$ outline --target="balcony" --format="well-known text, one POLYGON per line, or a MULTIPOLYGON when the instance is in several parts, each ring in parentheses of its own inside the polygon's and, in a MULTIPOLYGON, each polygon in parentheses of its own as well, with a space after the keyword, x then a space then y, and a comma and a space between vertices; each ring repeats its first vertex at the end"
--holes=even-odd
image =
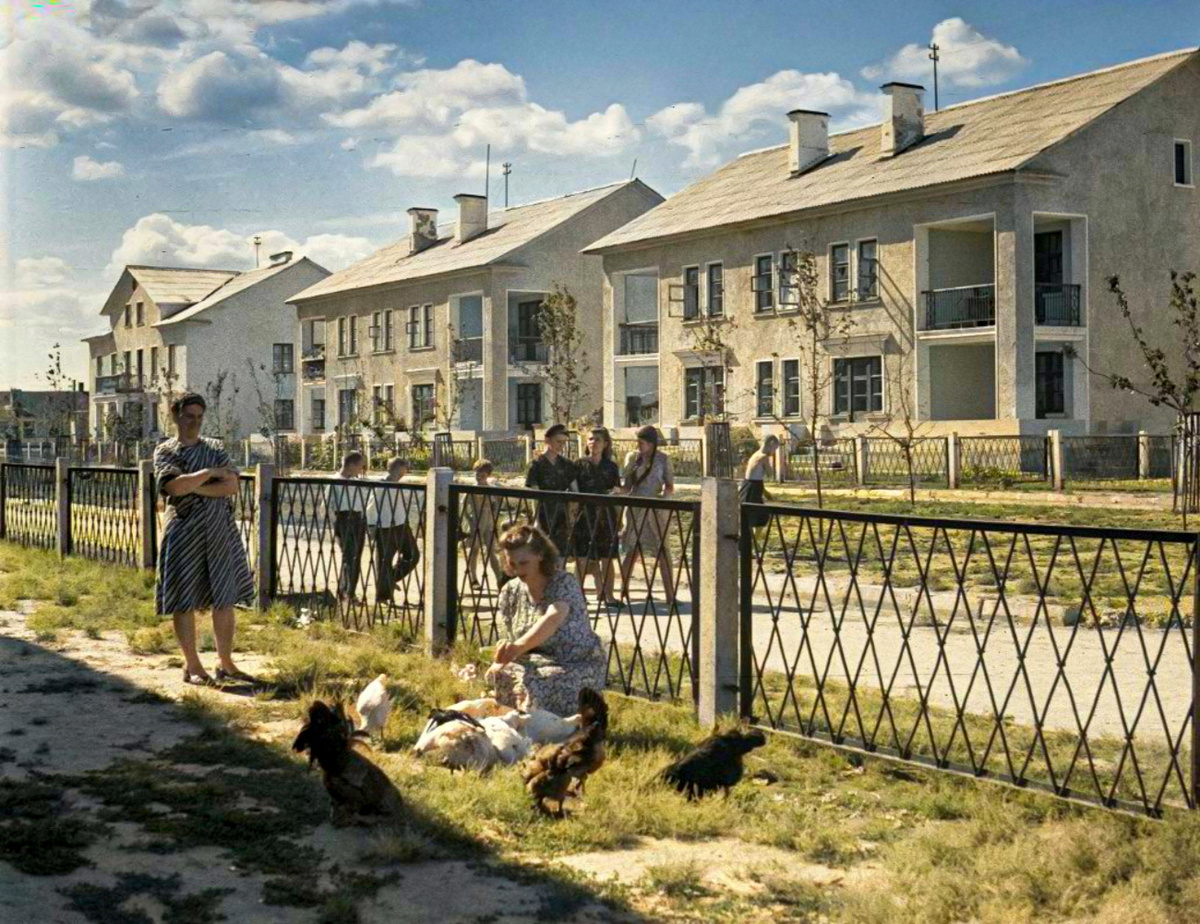
POLYGON ((926 304, 925 325, 924 329, 929 331, 965 329, 995 326, 995 286, 991 284, 938 289, 923 292, 926 304))
POLYGON ((110 375, 96 377, 95 387, 97 395, 109 395, 141 392, 145 389, 144 377, 130 373, 118 373, 110 375))
POLYGON ((305 361, 314 360, 325 360, 325 346, 322 342, 318 344, 311 344, 304 347, 300 358, 305 361))
POLYGON ((454 342, 453 355, 454 362, 460 364, 472 363, 481 364, 483 360, 483 337, 472 337, 459 339, 454 342))
POLYGON ((510 350, 509 354, 510 362, 525 363, 546 363, 548 359, 548 349, 545 343, 538 337, 518 337, 510 340, 510 350))
POLYGON ((1037 325, 1068 327, 1082 327, 1082 319, 1080 305, 1080 284, 1040 284, 1035 285, 1035 320, 1037 325))
POLYGON ((654 354, 658 353, 658 324, 654 322, 619 324, 619 355, 631 355, 654 354))

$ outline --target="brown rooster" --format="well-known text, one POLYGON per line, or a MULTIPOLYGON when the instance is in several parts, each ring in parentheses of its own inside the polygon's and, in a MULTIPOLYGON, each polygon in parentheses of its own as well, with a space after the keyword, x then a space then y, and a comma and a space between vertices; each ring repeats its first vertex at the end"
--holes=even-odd
POLYGON ((362 752, 364 732, 356 733, 340 702, 333 709, 319 699, 310 706, 307 719, 293 744, 293 751, 310 753, 309 767, 315 762, 321 767, 324 784, 333 801, 332 822, 338 826, 384 819, 398 815, 402 806, 401 796, 385 773, 362 752))
POLYGON ((589 688, 583 688, 579 697, 580 729, 561 743, 544 745, 525 766, 523 775, 527 790, 532 796, 539 811, 560 818, 564 817, 564 802, 570 790, 582 791, 583 784, 587 777, 598 770, 604 762, 608 715, 607 706, 601 694, 589 688), (552 812, 546 806, 547 801, 555 802, 558 808, 552 812))

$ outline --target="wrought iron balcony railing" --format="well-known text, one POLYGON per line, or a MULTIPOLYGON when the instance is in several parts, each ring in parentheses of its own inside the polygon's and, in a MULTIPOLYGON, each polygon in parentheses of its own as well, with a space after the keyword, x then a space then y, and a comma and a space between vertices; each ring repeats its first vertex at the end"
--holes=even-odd
POLYGON ((925 330, 945 330, 991 326, 995 325, 995 284, 980 285, 930 290, 923 293, 926 303, 926 317, 925 330))
POLYGON ((540 338, 532 337, 517 337, 510 341, 510 361, 517 362, 529 362, 544 363, 548 361, 548 347, 540 338))
POLYGON ((1036 284, 1035 289, 1035 320, 1038 325, 1082 327, 1082 317, 1080 305, 1080 284, 1036 284))
POLYGON ((654 354, 658 352, 658 337, 659 331, 657 322, 646 322, 644 323, 628 323, 619 325, 620 338, 619 355, 625 355, 654 354))
POLYGON ((96 395, 103 395, 138 392, 143 391, 145 387, 145 377, 129 373, 119 373, 110 375, 96 377, 96 395))
POLYGON ((473 337, 471 338, 462 338, 454 342, 453 351, 453 358, 455 363, 483 363, 483 337, 473 337))

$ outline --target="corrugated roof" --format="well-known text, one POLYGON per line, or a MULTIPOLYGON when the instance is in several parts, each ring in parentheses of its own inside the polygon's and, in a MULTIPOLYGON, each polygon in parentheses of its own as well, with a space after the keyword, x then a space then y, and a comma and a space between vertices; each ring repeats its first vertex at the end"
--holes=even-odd
POLYGON ((125 268, 149 295, 160 309, 169 306, 190 305, 199 301, 240 272, 235 270, 221 270, 172 268, 132 265, 125 268))
POLYGON ((437 243, 416 254, 409 254, 409 241, 407 237, 336 273, 303 291, 288 301, 297 302, 356 289, 438 275, 497 263, 504 257, 614 192, 639 181, 633 180, 582 191, 556 198, 491 212, 488 217, 488 231, 460 245, 454 242, 454 225, 439 229, 440 238, 437 243))
POLYGON ((654 239, 833 205, 885 194, 1011 171, 1070 135, 1196 54, 1196 49, 1188 49, 925 113, 926 138, 894 158, 880 158, 880 124, 830 136, 831 158, 797 177, 789 175, 787 145, 743 155, 591 245, 589 251, 647 242, 654 239))
POLYGON ((287 269, 295 266, 307 258, 303 257, 283 264, 274 265, 238 274, 229 279, 221 286, 196 303, 158 322, 154 327, 163 327, 190 320, 208 309, 234 295, 287 269))

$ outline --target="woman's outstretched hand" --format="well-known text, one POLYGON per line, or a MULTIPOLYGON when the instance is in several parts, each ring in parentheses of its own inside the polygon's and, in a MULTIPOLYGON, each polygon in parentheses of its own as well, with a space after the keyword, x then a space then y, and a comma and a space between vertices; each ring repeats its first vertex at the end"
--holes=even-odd
POLYGON ((500 643, 497 647, 493 658, 494 662, 494 666, 503 666, 511 662, 517 658, 522 654, 522 648, 514 642, 505 641, 500 643))

